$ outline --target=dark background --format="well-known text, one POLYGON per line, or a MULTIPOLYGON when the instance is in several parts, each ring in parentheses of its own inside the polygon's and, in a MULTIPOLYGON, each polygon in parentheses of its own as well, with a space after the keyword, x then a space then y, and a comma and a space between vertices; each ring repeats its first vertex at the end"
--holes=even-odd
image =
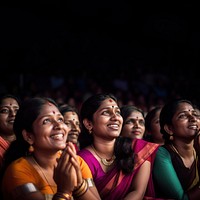
POLYGON ((138 2, 130 1, 112 1, 72 0, 64 2, 57 0, 30 1, 23 3, 12 1, 8 1, 0 7, 0 25, 1 29, 0 38, 1 57, 0 62, 1 70, 0 91, 10 91, 23 97, 44 94, 48 88, 59 90, 63 82, 68 89, 62 95, 75 96, 74 90, 82 90, 81 96, 87 92, 93 93, 99 89, 116 93, 120 90, 120 98, 126 93, 133 92, 127 98, 131 99, 133 95, 142 95, 146 98, 150 98, 151 90, 154 90, 154 99, 156 104, 156 95, 165 101, 172 96, 182 96, 194 100, 198 105, 200 101, 199 83, 200 25, 199 21, 200 17, 199 6, 193 2, 162 2, 142 1, 138 2), (58 88, 51 82, 55 76, 57 81, 62 80, 58 88), (114 84, 116 79, 122 81, 120 86, 114 84), (128 87, 122 89, 124 81, 128 83, 128 87), (158 85, 163 89, 159 92, 155 92, 158 85), (91 85, 97 85, 94 90, 91 85))

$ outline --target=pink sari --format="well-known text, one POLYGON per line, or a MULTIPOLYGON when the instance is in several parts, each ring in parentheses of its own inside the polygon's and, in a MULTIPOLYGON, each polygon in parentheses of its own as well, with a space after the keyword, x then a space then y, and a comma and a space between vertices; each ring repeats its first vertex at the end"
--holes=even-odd
MULTIPOLYGON (((107 200, 120 200, 124 198, 131 190, 131 184, 134 177, 137 172, 143 163, 147 160, 148 160, 152 163, 153 163, 155 156, 155 154, 159 146, 160 145, 152 143, 139 139, 135 139, 133 142, 133 149, 135 153, 135 162, 134 171, 131 173, 127 175, 123 174, 123 172, 118 170, 117 166, 116 166, 106 173, 103 171, 99 163, 96 159, 91 152, 85 149, 80 150, 78 154, 86 161, 90 168, 92 172, 94 181, 97 188, 102 199, 107 200)), ((149 182, 145 196, 150 197, 154 197, 154 188, 153 186, 152 175, 149 180, 149 182)))

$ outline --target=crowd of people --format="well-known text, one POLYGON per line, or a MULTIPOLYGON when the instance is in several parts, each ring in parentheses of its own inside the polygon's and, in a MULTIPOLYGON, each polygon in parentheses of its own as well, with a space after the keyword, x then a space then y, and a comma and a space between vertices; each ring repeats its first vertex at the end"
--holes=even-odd
POLYGON ((200 198, 200 192, 199 188, 200 182, 200 163, 199 159, 200 153, 200 120, 199 107, 189 99, 181 98, 172 99, 147 111, 132 104, 124 104, 112 93, 99 92, 95 94, 88 95, 79 108, 66 102, 61 102, 51 97, 41 96, 30 97, 25 99, 21 99, 12 94, 5 94, 0 97, 0 171, 1 181, 0 194, 2 200, 27 200, 31 199, 42 200, 48 199, 57 200, 87 199, 118 200, 148 199, 153 200, 171 199, 186 200, 196 200, 200 198))

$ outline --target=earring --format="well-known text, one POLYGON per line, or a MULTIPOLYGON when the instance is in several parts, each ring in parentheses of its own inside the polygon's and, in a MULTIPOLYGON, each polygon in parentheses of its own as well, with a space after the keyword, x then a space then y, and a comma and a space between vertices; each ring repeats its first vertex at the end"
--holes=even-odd
POLYGON ((34 147, 31 145, 30 145, 28 150, 30 154, 34 152, 34 147))
POLYGON ((92 134, 92 129, 87 130, 89 131, 89 134, 92 134))
POLYGON ((173 138, 173 134, 172 133, 169 137, 169 141, 170 139, 172 142, 173 138))

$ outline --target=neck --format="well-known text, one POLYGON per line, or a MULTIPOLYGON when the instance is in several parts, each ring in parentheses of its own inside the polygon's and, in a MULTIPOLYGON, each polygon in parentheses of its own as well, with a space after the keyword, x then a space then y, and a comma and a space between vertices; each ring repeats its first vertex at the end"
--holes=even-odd
POLYGON ((16 140, 16 138, 15 134, 11 134, 13 135, 1 135, 1 137, 5 140, 9 142, 14 142, 12 141, 16 140))
POLYGON ((189 144, 188 146, 188 144, 184 144, 184 145, 174 143, 173 145, 172 143, 172 146, 177 153, 183 158, 190 157, 194 155, 194 149, 193 144, 189 144))
POLYGON ((113 155, 114 146, 113 145, 105 144, 107 145, 101 144, 103 145, 94 143, 91 145, 93 149, 97 155, 100 155, 100 157, 103 157, 109 160, 113 155))

